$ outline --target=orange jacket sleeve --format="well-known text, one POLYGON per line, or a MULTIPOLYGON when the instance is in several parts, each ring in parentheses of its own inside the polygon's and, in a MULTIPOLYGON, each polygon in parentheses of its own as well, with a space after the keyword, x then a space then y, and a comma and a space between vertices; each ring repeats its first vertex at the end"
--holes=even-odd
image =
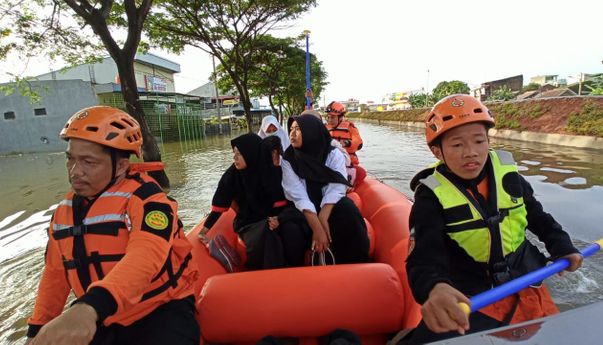
POLYGON ((129 309, 140 301, 143 295, 149 287, 153 278, 159 273, 167 258, 173 241, 173 235, 178 229, 177 207, 175 202, 170 201, 164 193, 158 193, 148 198, 143 201, 136 196, 132 196, 127 208, 131 223, 131 231, 125 255, 103 279, 90 285, 88 291, 95 287, 101 287, 107 290, 115 300, 117 305, 116 314, 129 309))
POLYGON ((361 149, 361 146, 363 143, 362 139, 358 130, 353 123, 350 123, 349 129, 351 136, 351 144, 349 148, 351 149, 351 152, 355 152, 360 149, 361 149))
POLYGON ((70 291, 70 287, 66 278, 65 272, 59 251, 58 245, 49 233, 49 239, 47 245, 45 256, 45 265, 39 285, 38 292, 32 316, 27 320, 30 327, 30 331, 28 331, 28 336, 34 336, 39 328, 61 314, 65 306, 68 295, 70 291))

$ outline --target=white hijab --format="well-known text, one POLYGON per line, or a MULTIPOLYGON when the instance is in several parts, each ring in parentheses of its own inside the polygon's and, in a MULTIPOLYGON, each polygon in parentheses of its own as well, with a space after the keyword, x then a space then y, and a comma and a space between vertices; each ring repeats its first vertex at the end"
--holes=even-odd
POLYGON ((283 152, 289 147, 290 141, 286 132, 279 123, 276 117, 272 115, 268 115, 263 118, 261 126, 259 132, 258 130, 258 135, 262 138, 264 138, 271 135, 275 135, 279 137, 283 148, 283 152), (268 128, 272 123, 277 129, 277 131, 270 134, 266 132, 268 128))

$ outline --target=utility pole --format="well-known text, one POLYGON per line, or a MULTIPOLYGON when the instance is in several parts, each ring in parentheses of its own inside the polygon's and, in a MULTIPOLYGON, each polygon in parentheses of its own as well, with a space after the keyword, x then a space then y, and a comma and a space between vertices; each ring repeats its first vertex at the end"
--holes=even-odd
POLYGON ((307 102, 306 106, 306 110, 312 109, 312 98, 313 98, 311 89, 310 70, 310 65, 309 42, 309 38, 310 32, 309 30, 305 30, 304 32, 306 40, 306 96, 307 102))
MULTIPOLYGON (((217 115, 218 119, 218 123, 219 133, 222 134, 222 129, 221 108, 221 103, 219 97, 218 89, 217 84, 217 77, 215 63, 215 57, 212 53, 212 63, 214 78, 214 87, 216 102, 217 115)), ((230 122, 229 124, 229 129, 230 127, 230 122)))
POLYGON ((425 107, 429 107, 429 75, 430 71, 431 70, 427 69, 427 82, 426 86, 425 101, 425 107))
POLYGON ((216 101, 217 115, 219 120, 221 121, 221 103, 219 99, 219 96, 217 84, 217 78, 215 61, 215 57, 216 56, 212 55, 212 62, 214 78, 213 83, 214 81, 214 88, 216 101))
POLYGON ((583 74, 581 71, 580 75, 579 84, 578 94, 579 96, 581 95, 583 80, 583 74))

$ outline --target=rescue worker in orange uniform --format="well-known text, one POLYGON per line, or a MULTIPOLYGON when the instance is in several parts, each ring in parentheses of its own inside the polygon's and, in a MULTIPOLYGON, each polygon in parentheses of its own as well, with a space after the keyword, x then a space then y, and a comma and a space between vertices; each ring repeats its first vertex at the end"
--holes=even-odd
POLYGON ((438 162, 417 174, 411 182, 411 189, 415 191, 415 199, 410 216, 410 225, 415 235, 415 245, 407 260, 408 278, 414 297, 422 306, 423 320, 405 344, 420 344, 444 339, 467 333, 472 333, 555 314, 558 310, 544 284, 532 286, 467 316, 459 306, 459 301, 470 305, 470 297, 545 266, 547 259, 526 237, 526 230, 530 230, 544 244, 552 259, 567 258, 570 263, 567 271, 574 271, 581 266, 583 258, 573 245, 568 235, 550 214, 546 213, 534 194, 532 187, 520 174, 511 154, 505 151, 489 149, 488 129, 494 126, 494 120, 489 110, 478 100, 468 95, 451 95, 439 101, 428 114, 425 123, 427 143, 438 162))
POLYGON ((327 123, 326 125, 331 137, 339 141, 341 145, 349 154, 352 162, 352 166, 358 166, 359 162, 356 152, 362 148, 363 142, 358 130, 352 122, 345 119, 346 110, 343 104, 333 101, 326 107, 327 119, 327 123))
POLYGON ((155 181, 143 173, 132 168, 129 159, 130 154, 141 156, 142 136, 138 122, 124 111, 105 106, 84 108, 72 116, 60 133, 60 137, 68 142, 66 153, 66 163, 71 189, 55 210, 49 228, 44 268, 33 313, 28 322, 29 326, 27 344, 198 344, 200 340, 199 327, 195 317, 195 299, 193 293, 193 282, 198 272, 191 258, 191 246, 186 238, 177 215, 177 203, 166 195, 155 181), (65 304, 71 290, 77 299, 64 311, 65 304))

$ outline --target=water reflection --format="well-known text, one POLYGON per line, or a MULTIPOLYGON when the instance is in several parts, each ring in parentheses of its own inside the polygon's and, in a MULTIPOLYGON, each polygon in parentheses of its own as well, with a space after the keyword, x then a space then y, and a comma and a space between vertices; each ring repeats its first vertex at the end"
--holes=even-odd
POLYGON ((585 189, 594 186, 603 186, 603 157, 600 151, 588 149, 583 149, 523 142, 500 139, 493 139, 493 144, 497 147, 513 152, 516 160, 523 168, 521 174, 530 176, 537 175, 545 176, 543 182, 547 182, 561 185, 569 189, 585 189))

